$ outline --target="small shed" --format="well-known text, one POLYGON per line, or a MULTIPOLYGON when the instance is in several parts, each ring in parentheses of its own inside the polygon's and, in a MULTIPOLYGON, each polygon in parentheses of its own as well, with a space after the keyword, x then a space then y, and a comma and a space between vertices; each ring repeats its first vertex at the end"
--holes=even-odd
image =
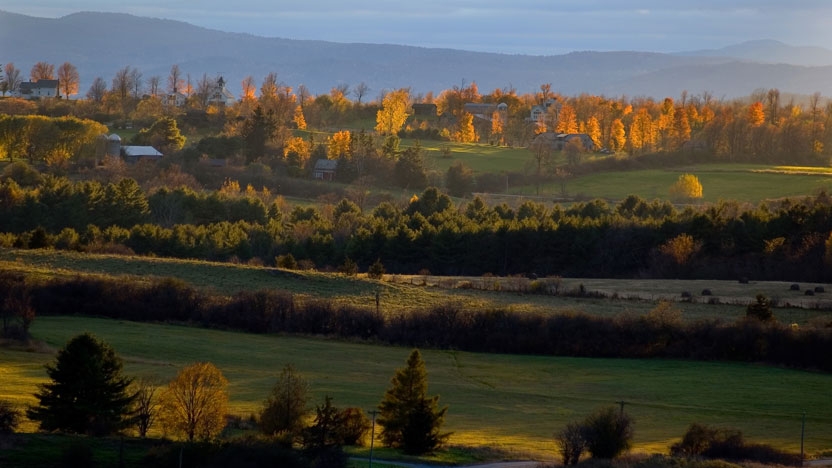
POLYGON ((314 168, 313 175, 315 179, 320 180, 333 181, 335 177, 337 169, 338 161, 336 160, 320 159, 316 161, 314 168))

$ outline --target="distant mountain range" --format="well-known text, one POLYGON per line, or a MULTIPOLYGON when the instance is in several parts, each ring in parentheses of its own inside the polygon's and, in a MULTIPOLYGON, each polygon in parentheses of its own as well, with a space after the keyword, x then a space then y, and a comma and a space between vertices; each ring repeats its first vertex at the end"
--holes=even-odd
POLYGON ((165 85, 171 66, 176 64, 196 82, 203 74, 223 76, 232 92, 239 94, 241 80, 251 74, 259 84, 268 72, 276 72, 280 81, 295 88, 302 83, 314 93, 325 93, 337 85, 367 83, 372 98, 383 90, 410 87, 414 94, 438 91, 475 82, 483 93, 498 88, 514 88, 520 93, 537 91, 543 83, 550 83, 553 90, 567 95, 590 94, 666 97, 677 97, 685 89, 690 94, 708 92, 718 99, 745 96, 760 88, 777 88, 783 93, 808 94, 818 92, 832 97, 832 50, 813 47, 796 47, 774 41, 753 41, 716 50, 689 51, 672 54, 641 52, 577 52, 553 56, 514 55, 392 45, 332 42, 270 38, 205 29, 182 22, 110 13, 78 13, 55 19, 33 17, 0 11, 0 63, 14 62, 25 77, 34 63, 44 61, 58 65, 69 60, 81 73, 81 95, 98 75, 109 82, 117 70, 127 66, 138 68, 146 79, 157 74, 165 85))

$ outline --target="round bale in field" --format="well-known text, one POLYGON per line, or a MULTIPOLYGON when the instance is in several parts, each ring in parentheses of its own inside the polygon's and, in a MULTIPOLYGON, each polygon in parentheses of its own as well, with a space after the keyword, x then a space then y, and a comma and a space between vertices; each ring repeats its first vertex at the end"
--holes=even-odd
POLYGON ((707 289, 703 289, 701 293, 702 296, 712 296, 712 292, 710 289, 706 288, 707 289))
POLYGON ((814 292, 817 293, 824 293, 825 291, 824 287, 822 286, 817 286, 814 288, 814 292))
POLYGON ((798 284, 793 284, 790 286, 790 290, 793 291, 799 291, 800 289, 800 285, 798 284))

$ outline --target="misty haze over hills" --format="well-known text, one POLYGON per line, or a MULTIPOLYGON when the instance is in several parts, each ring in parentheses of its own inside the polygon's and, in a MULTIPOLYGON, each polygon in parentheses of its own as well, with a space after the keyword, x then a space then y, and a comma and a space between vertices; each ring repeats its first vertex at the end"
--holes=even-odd
POLYGON ((25 78, 34 62, 44 61, 58 65, 68 60, 77 67, 81 75, 80 95, 84 95, 97 75, 109 83, 117 70, 129 65, 142 71, 144 79, 158 74, 165 85, 171 66, 176 63, 195 82, 204 74, 225 77, 231 91, 239 96, 241 80, 251 74, 259 85, 266 74, 276 72, 280 81, 295 88, 302 83, 316 95, 342 84, 353 86, 363 81, 369 86, 371 99, 384 90, 409 87, 416 95, 477 82, 481 93, 498 88, 514 88, 521 93, 537 91, 542 83, 551 83, 553 90, 570 96, 582 93, 676 98, 685 89, 691 94, 708 92, 718 99, 745 96, 759 88, 776 88, 785 93, 808 94, 818 92, 832 97, 832 51, 815 47, 795 47, 775 41, 753 41, 716 50, 689 51, 670 54, 643 52, 578 52, 553 56, 512 55, 377 44, 353 44, 261 37, 206 29, 181 22, 110 13, 77 13, 56 19, 31 17, 0 11, 0 63, 14 62, 25 78))

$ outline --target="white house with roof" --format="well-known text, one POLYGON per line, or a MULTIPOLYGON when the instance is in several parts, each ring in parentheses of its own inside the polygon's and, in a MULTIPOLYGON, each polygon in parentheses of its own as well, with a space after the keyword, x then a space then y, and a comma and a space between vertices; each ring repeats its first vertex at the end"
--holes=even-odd
POLYGON ((44 80, 24 82, 20 83, 13 93, 13 96, 26 99, 51 98, 59 97, 59 80, 44 80))
POLYGON ((551 107, 556 104, 557 100, 551 97, 541 104, 533 106, 531 109, 529 121, 532 122, 540 122, 551 107))

